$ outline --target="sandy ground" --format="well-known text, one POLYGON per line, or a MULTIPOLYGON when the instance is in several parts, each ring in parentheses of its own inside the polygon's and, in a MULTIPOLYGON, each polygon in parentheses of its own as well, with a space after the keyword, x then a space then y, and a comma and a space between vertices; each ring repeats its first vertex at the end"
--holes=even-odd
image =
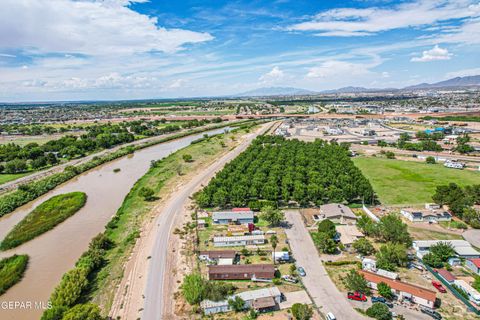
MULTIPOLYGON (((150 220, 142 229, 141 235, 136 244, 131 256, 126 264, 125 269, 124 276, 118 288, 110 311, 109 316, 113 318, 130 319, 136 319, 142 317, 145 300, 145 293, 147 281, 147 275, 151 261, 151 255, 154 249, 157 236, 157 228, 159 229, 155 219, 166 209, 168 203, 174 200, 179 193, 201 172, 192 172, 182 177, 174 189, 167 195, 161 197, 166 200, 153 209, 150 220)), ((172 227, 169 231, 170 239, 169 238, 165 266, 165 274, 163 288, 163 309, 164 319, 173 319, 178 317, 173 315, 174 306, 175 302, 173 298, 174 292, 178 289, 179 283, 184 274, 188 273, 187 263, 183 263, 181 252, 182 245, 184 245, 178 235, 171 235, 171 231, 176 228, 181 228, 182 224, 190 218, 187 208, 191 203, 190 199, 182 204, 182 208, 174 217, 172 227)), ((208 175, 198 183, 197 188, 204 184, 206 184, 216 171, 223 167, 216 164, 220 161, 216 161, 211 164, 206 164, 208 175)), ((245 147, 246 138, 244 135, 239 141, 238 145, 245 147)), ((234 153, 238 147, 232 151, 226 153, 225 157, 234 153)), ((263 125, 262 130, 267 128, 271 125, 263 125)), ((160 318, 159 314, 156 318, 160 318)))

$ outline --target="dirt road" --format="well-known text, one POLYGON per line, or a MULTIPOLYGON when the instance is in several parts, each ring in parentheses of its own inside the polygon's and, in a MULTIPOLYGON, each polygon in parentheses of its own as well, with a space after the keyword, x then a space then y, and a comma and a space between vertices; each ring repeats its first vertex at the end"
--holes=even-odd
POLYGON ((269 129, 272 124, 265 124, 256 131, 247 135, 239 146, 226 154, 192 179, 186 184, 178 187, 164 203, 161 207, 157 208, 154 213, 155 217, 143 238, 141 244, 136 246, 136 250, 131 257, 129 270, 125 275, 124 284, 118 289, 114 304, 110 313, 111 318, 119 316, 123 319, 132 319, 141 318, 145 320, 154 319, 168 319, 172 318, 171 304, 165 303, 173 300, 174 283, 172 283, 173 273, 171 260, 173 259, 171 237, 174 226, 184 214, 190 196, 205 184, 228 162, 232 160, 248 147, 252 140, 269 129))
POLYGON ((337 319, 368 319, 355 311, 346 298, 336 287, 328 275, 323 265, 308 231, 303 222, 300 213, 294 210, 287 210, 285 213, 286 219, 291 226, 285 230, 297 265, 305 268, 306 276, 302 278, 302 282, 318 308, 325 314, 331 312, 335 315, 337 319))

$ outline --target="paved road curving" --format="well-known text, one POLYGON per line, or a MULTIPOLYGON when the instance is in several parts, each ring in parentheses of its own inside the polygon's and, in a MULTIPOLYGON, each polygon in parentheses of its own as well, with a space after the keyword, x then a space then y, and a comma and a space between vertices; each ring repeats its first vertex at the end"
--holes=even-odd
POLYGON ((331 312, 340 320, 360 319, 359 320, 368 319, 353 309, 346 296, 338 290, 328 275, 324 267, 308 231, 304 224, 301 216, 299 212, 295 210, 287 210, 285 213, 286 219, 290 225, 286 232, 297 266, 302 266, 305 270, 306 276, 301 279, 309 294, 312 298, 316 306, 325 314, 331 312))
POLYGON ((464 238, 466 240, 472 245, 478 248, 480 248, 480 229, 470 229, 468 230, 463 232, 462 235, 464 238))
POLYGON ((172 292, 165 294, 168 288, 164 288, 165 279, 171 275, 172 270, 167 270, 166 263, 168 251, 167 250, 174 223, 175 216, 181 213, 183 207, 193 193, 200 188, 202 184, 208 181, 219 170, 228 162, 232 160, 248 147, 252 140, 258 135, 267 131, 271 124, 265 124, 260 131, 249 134, 244 142, 221 158, 204 171, 200 173, 192 180, 170 198, 156 218, 155 225, 156 237, 151 256, 144 294, 145 301, 142 319, 147 320, 164 319, 165 306, 164 300, 173 298, 172 292))

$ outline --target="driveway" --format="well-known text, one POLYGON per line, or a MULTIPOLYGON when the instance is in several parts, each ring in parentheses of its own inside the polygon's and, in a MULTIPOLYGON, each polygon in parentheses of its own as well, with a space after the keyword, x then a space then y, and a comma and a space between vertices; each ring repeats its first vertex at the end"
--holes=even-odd
POLYGON ((292 307, 294 303, 309 304, 309 306, 312 302, 308 294, 305 290, 301 290, 299 291, 282 293, 285 297, 285 301, 280 302, 279 307, 280 305, 280 309, 286 309, 292 307))
POLYGON ((331 312, 335 315, 338 320, 363 319, 368 319, 353 309, 345 295, 340 292, 333 283, 327 273, 324 267, 312 240, 306 228, 298 211, 288 210, 285 213, 286 219, 291 225, 286 231, 294 257, 298 266, 302 266, 306 272, 306 276, 302 278, 303 284, 312 298, 317 307, 325 314, 331 312))

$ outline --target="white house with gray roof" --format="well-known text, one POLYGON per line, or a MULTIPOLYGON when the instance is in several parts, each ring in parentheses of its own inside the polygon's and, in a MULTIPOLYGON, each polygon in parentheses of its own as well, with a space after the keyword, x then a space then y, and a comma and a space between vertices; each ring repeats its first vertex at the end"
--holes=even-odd
POLYGON ((265 308, 271 308, 277 306, 281 301, 281 294, 280 290, 276 287, 272 287, 268 288, 263 288, 261 289, 243 292, 233 295, 224 300, 218 301, 204 300, 199 304, 205 315, 231 311, 231 308, 227 302, 231 299, 235 299, 235 297, 240 297, 245 303, 244 308, 247 309, 251 308, 256 309, 260 307, 265 308))
POLYGON ((232 223, 239 224, 248 224, 254 222, 254 215, 253 211, 222 211, 220 212, 213 212, 212 219, 214 224, 228 224, 232 223))

